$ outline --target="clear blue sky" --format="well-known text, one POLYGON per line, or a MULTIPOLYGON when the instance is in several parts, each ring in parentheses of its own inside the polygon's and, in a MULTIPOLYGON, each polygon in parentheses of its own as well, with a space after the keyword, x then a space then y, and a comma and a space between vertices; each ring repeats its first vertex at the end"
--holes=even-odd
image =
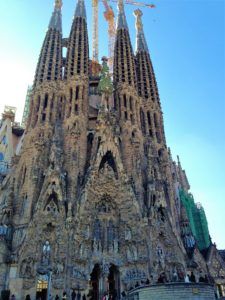
MULTIPOLYGON (((225 51, 224 47, 225 29, 225 5, 223 0, 174 0, 153 0, 157 7, 156 9, 143 9, 143 19, 147 41, 149 46, 159 88, 164 115, 167 144, 171 147, 174 158, 178 153, 183 166, 186 170, 196 202, 201 202, 205 209, 213 242, 217 244, 219 248, 225 248, 225 105, 225 51)), ((0 111, 5 104, 17 106, 18 110, 18 119, 21 118, 27 85, 32 82, 35 69, 42 43, 53 6, 53 0, 0 0, 0 35, 1 39, 0 56, 0 64, 1 68, 0 77, 1 90, 0 97, 0 111)), ((63 15, 63 35, 67 38, 71 24, 76 0, 64 0, 63 15)), ((100 45, 101 55, 107 55, 107 26, 102 15, 100 21, 100 45)), ((134 18, 132 14, 135 7, 126 4, 126 12, 132 40, 135 46, 134 18)), ((91 40, 91 0, 86 0, 90 42, 91 40)), ((150 0, 141 0, 147 4, 150 0)))

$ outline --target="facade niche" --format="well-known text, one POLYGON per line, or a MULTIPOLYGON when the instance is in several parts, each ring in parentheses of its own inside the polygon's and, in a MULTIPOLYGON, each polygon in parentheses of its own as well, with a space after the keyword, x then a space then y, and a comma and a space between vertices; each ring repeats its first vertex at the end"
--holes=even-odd
POLYGON ((100 171, 106 167, 112 168, 112 169, 114 172, 116 179, 118 179, 118 175, 117 168, 114 158, 111 151, 107 151, 107 152, 103 157, 100 164, 99 168, 99 172, 100 171))
POLYGON ((47 210, 47 212, 52 212, 54 213, 59 212, 58 202, 58 198, 57 194, 53 191, 51 195, 49 196, 45 207, 44 210, 47 210))

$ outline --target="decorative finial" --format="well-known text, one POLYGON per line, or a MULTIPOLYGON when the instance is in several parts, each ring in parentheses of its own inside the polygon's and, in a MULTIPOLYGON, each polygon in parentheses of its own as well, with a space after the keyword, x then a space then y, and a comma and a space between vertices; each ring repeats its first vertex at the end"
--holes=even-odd
POLYGON ((143 14, 141 10, 139 9, 138 9, 134 11, 134 15, 136 18, 136 29, 137 33, 136 40, 136 52, 143 51, 149 52, 148 51, 148 47, 145 38, 143 29, 142 16, 143 14))
POLYGON ((84 0, 77 0, 77 3, 74 17, 76 18, 79 17, 86 19, 86 12, 84 0))
POLYGON ((136 17, 136 29, 138 30, 143 29, 142 19, 141 18, 143 15, 142 11, 140 9, 136 9, 134 12, 134 16, 136 17))
POLYGON ((54 29, 62 33, 62 19, 61 12, 62 4, 63 6, 62 0, 55 0, 54 9, 48 28, 54 29))
POLYGON ((57 9, 61 9, 63 5, 62 0, 55 0, 55 8, 57 9))
POLYGON ((119 29, 123 28, 128 29, 126 18, 124 10, 124 4, 123 0, 118 0, 118 12, 119 10, 117 24, 117 29, 119 29))

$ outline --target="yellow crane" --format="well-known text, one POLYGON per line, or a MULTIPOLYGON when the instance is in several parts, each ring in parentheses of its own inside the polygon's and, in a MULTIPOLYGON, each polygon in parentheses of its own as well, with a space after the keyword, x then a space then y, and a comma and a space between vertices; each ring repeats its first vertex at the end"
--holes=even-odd
MULTIPOLYGON (((93 27, 92 42, 92 46, 93 60, 94 62, 98 62, 99 58, 98 45, 98 27, 99 1, 103 3, 105 9, 104 16, 106 20, 108 23, 108 35, 109 39, 108 46, 109 66, 112 71, 113 62, 114 46, 116 33, 115 16, 114 12, 112 8, 109 4, 110 1, 113 2, 117 3, 118 1, 119 0, 92 0, 93 20, 92 29, 93 27)), ((137 1, 131 0, 125 0, 124 3, 127 4, 139 6, 149 8, 155 8, 155 4, 149 4, 137 1)))

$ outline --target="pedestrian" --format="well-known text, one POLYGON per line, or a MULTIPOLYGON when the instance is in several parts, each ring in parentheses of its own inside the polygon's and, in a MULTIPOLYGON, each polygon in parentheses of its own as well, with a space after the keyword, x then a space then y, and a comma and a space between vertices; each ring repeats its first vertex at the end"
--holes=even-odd
POLYGON ((73 290, 71 294, 71 299, 74 300, 76 299, 76 293, 74 289, 73 290))
POLYGON ((65 291, 63 293, 63 297, 62 298, 63 300, 67 300, 67 295, 65 291))
POLYGON ((82 298, 82 300, 86 300, 86 295, 84 294, 82 298))
POLYGON ((25 298, 25 300, 31 300, 31 298, 29 294, 27 294, 25 298))
POLYGON ((59 298, 58 293, 55 297, 55 300, 59 300, 59 298))
POLYGON ((13 294, 10 299, 11 300, 16 300, 16 298, 14 294, 13 294))
POLYGON ((80 291, 78 291, 77 298, 77 300, 81 300, 81 295, 80 291))

